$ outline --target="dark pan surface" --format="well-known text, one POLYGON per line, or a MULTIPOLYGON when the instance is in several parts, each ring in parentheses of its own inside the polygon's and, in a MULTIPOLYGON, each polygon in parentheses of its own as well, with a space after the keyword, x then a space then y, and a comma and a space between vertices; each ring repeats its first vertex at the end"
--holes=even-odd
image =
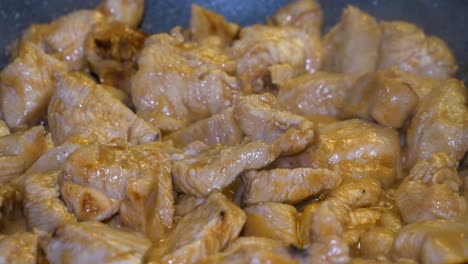
MULTIPOLYGON (((379 19, 390 20, 404 20, 415 23, 424 29, 427 33, 437 35, 446 41, 455 54, 459 65, 459 77, 468 82, 468 0, 332 0, 319 0, 325 13, 325 31, 338 21, 343 7, 349 4, 355 5, 379 19)), ((167 31, 175 25, 187 25, 189 17, 191 3, 195 3, 221 13, 229 20, 245 25, 264 22, 275 10, 289 1, 283 0, 199 0, 192 1, 186 0, 147 0, 147 4, 145 18, 142 26, 145 31, 152 33, 167 31)), ((98 4, 100 0, 0 0, 0 45, 2 49, 0 53, 0 68, 4 67, 8 61, 8 53, 5 48, 26 28, 32 23, 44 23, 73 10, 85 8, 92 8, 98 4)))

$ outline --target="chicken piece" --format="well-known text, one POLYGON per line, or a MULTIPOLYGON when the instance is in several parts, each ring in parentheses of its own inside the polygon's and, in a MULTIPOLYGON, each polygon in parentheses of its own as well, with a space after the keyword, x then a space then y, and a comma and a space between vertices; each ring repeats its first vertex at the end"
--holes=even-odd
POLYGON ((0 263, 19 264, 31 264, 40 263, 41 258, 41 254, 39 248, 38 239, 38 235, 30 233, 17 233, 5 237, 0 239, 0 263))
POLYGON ((39 47, 29 42, 25 42, 21 46, 18 57, 0 72, 1 108, 4 118, 9 127, 14 130, 24 130, 39 123, 45 119, 47 111, 47 107, 55 87, 54 73, 65 73, 67 70, 67 65, 42 51, 39 47))
POLYGON ((271 85, 267 80, 271 78, 269 70, 269 67, 276 65, 290 65, 294 76, 306 72, 312 73, 321 68, 323 48, 320 38, 316 36, 311 36, 297 28, 289 27, 278 27, 262 25, 253 25, 242 29, 240 35, 240 39, 234 42, 231 51, 231 56, 237 60, 237 73, 242 83, 244 91, 248 93, 252 92, 261 93, 269 89, 271 85))
POLYGON ((7 136, 5 135, 9 135, 11 134, 10 130, 5 121, 1 120, 0 121, 0 137, 7 136))
POLYGON ((280 150, 282 155, 288 155, 298 153, 304 150, 314 139, 314 125, 301 116, 295 115, 289 112, 281 110, 278 102, 272 94, 267 93, 258 95, 252 95, 241 97, 234 111, 235 116, 238 122, 239 126, 246 136, 253 140, 259 140, 277 145, 280 150))
POLYGON ((348 6, 343 11, 341 21, 330 30, 324 37, 325 52, 324 69, 327 71, 343 73, 351 73, 359 76, 366 73, 375 71, 379 54, 379 47, 382 33, 378 24, 374 18, 368 14, 353 6, 348 6))
POLYGON ((98 76, 101 83, 115 87, 124 91, 129 94, 130 92, 130 83, 131 77, 137 72, 137 59, 144 45, 146 34, 138 30, 133 29, 122 23, 116 22, 104 23, 96 24, 88 35, 84 47, 86 59, 88 62, 92 71, 98 76))
POLYGON ((422 30, 415 25, 407 22, 399 21, 381 22, 382 38, 379 54, 378 69, 386 69, 393 66, 397 66, 402 70, 411 73, 430 77, 442 80, 454 75, 457 71, 457 67, 454 56, 444 41, 434 36, 426 36, 422 30))
POLYGON ((407 225, 400 229, 395 238, 393 245, 393 259, 398 260, 404 258, 413 260, 423 264, 430 263, 465 263, 468 259, 468 226, 465 222, 459 222, 451 220, 440 219, 438 220, 426 221, 407 225))
POLYGON ((354 91, 352 88, 356 78, 352 75, 322 72, 317 72, 313 74, 304 74, 286 81, 279 86, 278 101, 284 109, 298 115, 301 115, 309 119, 320 117, 339 117, 346 100, 346 96, 348 92, 354 91))
POLYGON ((33 24, 24 32, 19 40, 19 44, 29 41, 37 45, 41 50, 66 63, 71 70, 82 70, 86 68, 86 64, 84 58, 84 45, 86 37, 91 30, 92 26, 97 23, 103 21, 104 17, 100 12, 92 10, 79 10, 59 18, 48 24, 33 24))
POLYGON ((297 247, 301 247, 301 241, 297 229, 298 213, 294 207, 290 205, 278 203, 271 203, 267 202, 262 204, 249 206, 244 209, 247 216, 247 219, 243 231, 243 236, 249 236, 264 237, 282 241, 287 244, 296 246, 297 247))
POLYGON ((80 220, 100 220, 107 219, 119 210, 121 220, 124 225, 143 232, 153 240, 163 238, 166 229, 171 227, 174 213, 171 177, 171 165, 169 151, 172 147, 160 142, 151 142, 142 145, 130 146, 124 144, 108 145, 101 145, 97 143, 82 147, 73 152, 67 159, 63 167, 64 171, 64 179, 61 185, 63 198, 80 220))
POLYGON ((390 187, 397 178, 401 178, 400 141, 399 135, 394 129, 388 128, 375 124, 360 120, 354 119, 329 124, 319 127, 317 140, 318 142, 310 147, 304 152, 294 158, 298 167, 328 168, 337 171, 342 174, 343 179, 355 179, 364 178, 370 176, 379 180, 382 184, 384 188, 390 187))
POLYGON ((468 202, 468 169, 465 169, 460 172, 460 176, 462 177, 463 181, 463 195, 467 202, 468 202))
POLYGON ((12 234, 26 231, 26 225, 23 212, 22 199, 21 192, 14 188, 13 184, 5 184, 0 186, 0 234, 12 234))
POLYGON ((443 86, 438 89, 434 89, 421 103, 412 119, 406 134, 406 142, 404 150, 404 162, 406 168, 411 169, 418 160, 422 159, 426 159, 432 154, 438 152, 444 152, 455 159, 457 162, 461 160, 468 149, 468 121, 467 92, 462 81, 454 79, 448 79, 443 86))
POLYGON ((0 184, 9 182, 9 181, 18 177, 26 171, 41 155, 47 151, 47 146, 44 127, 40 126, 36 126, 26 131, 16 133, 0 137, 0 184))
POLYGON ((393 71, 382 71, 384 72, 370 73, 366 74, 357 81, 353 88, 348 90, 345 96, 345 102, 342 115, 346 118, 357 117, 365 119, 374 120, 380 124, 390 127, 397 128, 401 128, 417 106, 419 102, 417 94, 413 91, 412 87, 403 80, 393 71))
POLYGON ((48 242, 45 248, 46 257, 50 264, 61 263, 142 263, 142 258, 146 251, 151 245, 150 241, 137 234, 115 230, 99 222, 82 222, 80 223, 68 223, 58 229, 54 235, 48 242))
POLYGON ((299 28, 305 32, 311 35, 321 37, 321 34, 323 22, 323 16, 321 8, 319 3, 315 0, 297 0, 284 6, 277 11, 271 19, 272 23, 279 26, 291 26, 299 28))
POLYGON ((241 173, 247 170, 264 168, 279 156, 279 151, 277 147, 259 141, 255 141, 245 144, 232 147, 226 147, 218 144, 205 150, 200 153, 194 153, 186 152, 184 156, 179 160, 174 161, 172 171, 174 186, 176 191, 198 197, 204 197, 215 191, 220 191, 225 187, 232 183, 241 173))
POLYGON ((381 259, 384 257, 390 260, 391 254, 392 245, 395 236, 395 232, 385 227, 375 226, 369 230, 361 237, 359 241, 360 249, 360 254, 363 258, 370 259, 381 259))
POLYGON ((138 115, 165 132, 171 132, 182 128, 193 122, 207 117, 218 112, 231 105, 236 94, 240 89, 237 79, 233 76, 235 72, 235 62, 218 50, 192 43, 186 43, 181 39, 177 39, 166 34, 157 34, 150 37, 146 42, 138 61, 139 69, 132 80, 131 93, 138 115))
POLYGON ((294 254, 298 249, 294 247, 288 247, 280 241, 267 238, 255 237, 240 237, 229 245, 223 252, 211 255, 196 263, 200 264, 221 263, 226 264, 230 263, 235 264, 264 263, 292 264, 301 263, 294 258, 294 254))
POLYGON ((239 25, 225 20, 223 16, 212 11, 195 4, 192 4, 191 9, 191 15, 189 25, 191 40, 199 43, 203 45, 207 45, 215 43, 221 48, 223 48, 231 45, 234 39, 237 35, 240 29, 239 25))
POLYGON ((44 173, 30 174, 25 182, 24 197, 24 211, 30 229, 36 228, 51 233, 58 227, 68 222, 75 222, 76 220, 75 216, 67 211, 65 204, 60 200, 59 185, 58 181, 62 171, 49 171, 51 172, 44 173))
POLYGON ((168 135, 165 139, 172 140, 175 146, 182 148, 195 141, 200 141, 211 146, 219 143, 220 145, 231 146, 238 145, 243 140, 243 133, 238 124, 233 112, 233 107, 225 108, 219 113, 205 119, 196 122, 182 129, 176 131, 168 135))
POLYGON ((114 139, 119 139, 133 143, 143 143, 159 139, 159 131, 151 125, 141 120, 128 108, 101 87, 95 84, 94 81, 84 75, 77 73, 71 73, 58 77, 58 85, 50 102, 48 112, 48 122, 54 142, 59 145, 73 137, 81 137, 92 141, 96 141, 102 143, 107 143, 114 139))
POLYGON ((174 205, 174 218, 179 219, 186 215, 195 209, 206 201, 206 198, 201 198, 193 196, 185 195, 178 199, 174 205))
POLYGON ((336 188, 341 182, 341 176, 338 174, 326 169, 297 168, 295 169, 276 169, 265 171, 250 171, 244 174, 243 178, 245 186, 244 196, 243 200, 245 204, 253 204, 267 202, 279 202, 291 204, 296 204, 308 198, 336 188))
POLYGON ((145 5, 145 0, 102 0, 101 4, 96 9, 106 16, 107 20, 111 22, 116 21, 123 23, 131 27, 137 27, 140 23, 143 17, 145 5))
POLYGON ((400 185, 395 192, 395 199, 400 210, 403 220, 408 223, 412 223, 422 221, 442 218, 451 219, 464 215, 467 211, 467 201, 459 193, 462 183, 456 169, 456 161, 444 153, 436 153, 425 159, 420 160, 411 170, 409 174, 400 185))
POLYGON ((224 248, 239 235, 246 220, 246 216, 244 212, 220 193, 214 193, 200 206, 183 217, 170 235, 162 242, 154 245, 148 252, 144 261, 158 263, 193 263, 219 251, 224 248))

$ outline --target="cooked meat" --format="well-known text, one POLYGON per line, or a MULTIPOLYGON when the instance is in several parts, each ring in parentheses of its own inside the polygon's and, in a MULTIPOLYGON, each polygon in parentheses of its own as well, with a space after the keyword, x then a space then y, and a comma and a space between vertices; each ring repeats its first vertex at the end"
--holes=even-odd
POLYGON ((100 12, 92 10, 80 10, 61 17, 48 24, 34 24, 27 29, 19 40, 19 45, 24 42, 29 41, 37 45, 43 51, 66 63, 71 70, 81 70, 85 68, 86 64, 84 58, 84 45, 86 37, 91 30, 92 26, 97 23, 103 21, 104 17, 100 12))
POLYGON ((290 205, 278 203, 270 203, 268 202, 257 205, 249 206, 244 209, 247 215, 247 219, 243 231, 244 236, 264 237, 282 241, 287 244, 296 246, 301 248, 302 244, 297 229, 298 217, 298 213, 294 207, 290 205))
POLYGON ((13 185, 9 184, 0 185, 0 234, 13 234, 18 232, 22 232, 26 230, 26 225, 24 217, 23 210, 22 201, 23 203, 21 192, 16 189, 13 185))
POLYGON ((47 232, 53 232, 58 227, 68 222, 75 222, 76 220, 75 216, 67 211, 65 204, 60 199, 59 186, 58 182, 62 172, 60 171, 51 171, 46 173, 29 174, 25 182, 24 197, 24 212, 26 216, 29 228, 32 230, 34 228, 40 229, 47 232))
POLYGON ((454 56, 443 40, 433 36, 426 36, 422 30, 415 25, 407 22, 397 21, 381 22, 382 38, 379 55, 378 69, 385 69, 394 66, 396 66, 405 71, 416 74, 431 77, 438 79, 445 79, 455 74, 457 67, 454 56))
POLYGON ((378 24, 373 17, 357 8, 352 6, 347 6, 343 11, 341 21, 330 30, 324 37, 324 42, 326 51, 325 56, 324 69, 331 72, 348 73, 359 75, 375 71, 379 54, 379 47, 382 33, 378 24))
POLYGON ((297 0, 284 6, 277 11, 271 19, 272 23, 279 26, 291 26, 296 27, 301 29, 308 34, 320 37, 322 29, 323 21, 323 16, 321 8, 319 3, 315 0, 297 0))
POLYGON ((444 153, 431 154, 429 158, 418 161, 415 166, 411 169, 410 173, 404 180, 397 189, 395 193, 395 199, 400 210, 403 220, 408 223, 412 223, 422 221, 442 218, 451 219, 458 217, 466 213, 468 208, 466 200, 459 193, 462 183, 456 169, 456 161, 444 153))
POLYGON ((131 27, 135 27, 139 25, 143 17, 145 5, 145 0, 102 0, 101 4, 97 8, 97 10, 104 14, 108 21, 117 21, 126 24, 131 27))
POLYGON ((16 130, 24 130, 39 123, 41 121, 45 120, 47 111, 47 106, 55 88, 55 81, 54 74, 58 72, 64 74, 67 70, 67 65, 42 51, 39 47, 29 42, 25 42, 21 46, 18 57, 0 72, 1 110, 6 122, 11 129, 16 130))
POLYGON ((5 237, 0 239, 0 263, 19 264, 32 264, 39 263, 41 255, 39 248, 38 239, 38 235, 30 233, 17 233, 5 237))
POLYGON ((138 61, 139 70, 133 78, 131 86, 131 93, 138 115, 164 131, 169 132, 183 128, 191 122, 205 118, 232 104, 235 95, 240 88, 237 79, 231 75, 235 72, 235 63, 220 51, 192 43, 187 43, 166 34, 158 34, 152 36, 146 41, 145 46, 138 61))
POLYGON ((221 194, 214 193, 201 205, 183 217, 170 235, 164 241, 154 245, 148 252, 146 256, 146 261, 153 261, 156 263, 193 263, 219 251, 225 247, 238 236, 246 219, 245 213, 221 194))
POLYGON ((231 52, 231 56, 237 60, 237 74, 242 82, 244 91, 248 92, 262 93, 270 88, 268 82, 269 74, 269 67, 276 65, 289 65, 292 69, 295 76, 305 72, 313 73, 321 67, 323 48, 320 38, 316 36, 311 36, 297 28, 289 27, 278 27, 262 25, 255 25, 242 28, 240 35, 240 39, 234 42, 231 52))
POLYGON ((352 89, 349 89, 345 95, 345 101, 343 111, 343 117, 348 118, 357 117, 370 120, 374 120, 380 124, 390 127, 399 128, 403 126, 405 122, 417 106, 419 102, 417 94, 413 91, 412 87, 399 77, 393 69, 385 71, 365 74, 358 80, 352 89))
POLYGON ((421 103, 412 119, 406 134, 406 143, 404 152, 405 158, 405 167, 409 169, 420 159, 427 159, 432 154, 438 152, 444 152, 455 159, 457 162, 461 160, 468 149, 468 120, 467 93, 466 89, 461 81, 454 79, 448 79, 443 86, 438 89, 434 89, 421 103))
POLYGON ((228 264, 228 263, 237 264, 264 263, 290 264, 301 263, 294 258, 294 254, 297 248, 295 247, 288 247, 280 241, 267 238, 255 237, 240 237, 227 247, 224 251, 207 257, 196 263, 203 264, 219 263, 228 264))
POLYGON ((212 11, 201 7, 195 4, 192 4, 191 9, 191 15, 189 24, 189 28, 191 39, 192 40, 203 45, 217 44, 221 48, 231 45, 234 39, 237 35, 240 29, 239 25, 225 20, 223 16, 212 11))
POLYGON ((10 130, 5 121, 1 120, 0 121, 0 137, 1 137, 11 134, 10 130))
POLYGON ((29 130, 0 137, 0 184, 8 182, 24 173, 41 155, 47 151, 47 145, 44 127, 40 126, 36 126, 29 129, 29 130))
POLYGON ((459 222, 451 220, 440 220, 426 221, 407 225, 400 229, 395 238, 393 245, 393 259, 398 260, 404 258, 413 260, 422 263, 465 263, 468 259, 468 226, 465 221, 459 222))
POLYGON ((175 147, 184 147, 193 142, 200 141, 211 146, 219 143, 219 144, 227 146, 233 146, 241 143, 243 137, 243 133, 238 124, 233 112, 233 107, 225 108, 219 113, 205 119, 196 122, 182 129, 176 131, 170 134, 165 139, 173 140, 175 147))
POLYGON ((48 122, 54 142, 58 145, 73 137, 81 137, 102 143, 107 143, 114 139, 120 139, 134 143, 144 143, 149 141, 153 141, 159 138, 159 131, 151 125, 147 123, 142 124, 134 113, 104 89, 94 83, 95 82, 84 75, 77 73, 62 75, 58 77, 58 84, 50 102, 48 112, 48 122))
POLYGON ((123 23, 115 22, 110 23, 100 23, 95 25, 87 36, 84 48, 86 59, 89 64, 92 71, 98 76, 101 83, 116 87, 130 94, 130 83, 131 77, 137 72, 137 59, 143 47, 146 36, 143 32, 133 29, 123 23))
POLYGON ((142 263, 142 258, 146 251, 151 245, 150 241, 137 234, 115 230, 99 222, 82 222, 80 223, 68 223, 58 229, 53 237, 48 242, 45 251, 47 259, 50 264, 61 263, 142 263))
POLYGON ((200 153, 191 153, 187 151, 184 156, 179 160, 174 161, 172 172, 174 184, 176 191, 181 191, 187 194, 199 197, 204 197, 215 191, 220 191, 234 181, 243 171, 262 168, 274 161, 279 156, 279 151, 277 147, 260 141, 256 141, 245 144, 231 147, 222 146, 218 144, 205 150, 200 153))
POLYGON ((341 110, 347 99, 347 93, 354 93, 353 84, 356 78, 351 75, 334 73, 317 72, 313 74, 304 74, 286 81, 279 86, 278 101, 282 107, 286 110, 296 114, 301 115, 309 119, 313 119, 319 117, 339 117, 341 110))
POLYGON ((101 145, 97 143, 82 147, 73 152, 67 159, 64 165, 64 179, 61 186, 64 199, 80 220, 92 219, 97 220, 107 219, 119 210, 121 220, 124 225, 143 232, 153 239, 160 239, 166 233, 164 229, 172 226, 174 210, 173 203, 170 156, 166 151, 172 147, 160 142, 152 142, 131 147, 125 144, 101 145))
POLYGON ((390 187, 396 179, 400 177, 401 171, 400 158, 400 141, 398 133, 393 129, 360 120, 354 119, 329 124, 319 127, 317 142, 295 158, 299 167, 308 167, 327 168, 338 171, 344 179, 354 178, 355 179, 364 178, 370 176, 379 180, 385 188, 390 187))
POLYGON ((243 177, 245 184, 244 198, 243 201, 247 204, 253 204, 267 202, 281 202, 291 204, 296 204, 305 199, 336 188, 341 182, 341 176, 338 174, 326 169, 298 168, 294 169, 276 169, 265 171, 248 171, 243 177))
POLYGON ((363 258, 370 259, 381 259, 384 257, 390 260, 391 254, 392 244, 395 236, 395 232, 385 227, 376 226, 371 228, 363 235, 359 242, 360 248, 360 254, 363 258))
POLYGON ((183 196, 176 200, 175 204, 174 205, 174 217, 178 219, 181 218, 187 214, 195 209, 206 201, 206 198, 201 198, 193 196, 187 195, 183 195, 183 196))
POLYGON ((246 136, 253 140, 260 140, 266 142, 271 142, 279 147, 282 155, 288 155, 298 153, 304 150, 314 139, 314 125, 301 116, 295 115, 289 112, 281 110, 279 104, 273 94, 265 93, 266 94, 252 95, 241 97, 234 110, 234 113, 238 122, 239 126, 246 136))
POLYGON ((460 172, 460 176, 462 177, 463 181, 463 195, 468 203, 468 169, 465 169, 460 172))

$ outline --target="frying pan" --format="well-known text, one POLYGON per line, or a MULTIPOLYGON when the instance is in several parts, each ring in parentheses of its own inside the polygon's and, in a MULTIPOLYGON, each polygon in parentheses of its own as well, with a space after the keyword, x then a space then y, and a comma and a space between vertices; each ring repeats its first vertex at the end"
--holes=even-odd
MULTIPOLYGON (((458 77, 468 82, 468 0, 319 0, 325 15, 325 32, 339 20, 343 7, 351 3, 381 20, 405 20, 416 24, 424 29, 426 33, 437 35, 446 41, 455 54, 459 67, 458 77)), ((243 26, 256 23, 262 23, 280 7, 290 1, 284 0, 146 0, 146 12, 142 26, 143 30, 150 33, 165 32, 176 25, 186 26, 189 20, 190 8, 191 3, 195 3, 223 14, 226 18, 243 26)), ((93 8, 101 1, 95 0, 0 0, 0 69, 8 63, 9 57, 6 47, 18 37, 20 33, 32 23, 44 23, 77 9, 93 8)))

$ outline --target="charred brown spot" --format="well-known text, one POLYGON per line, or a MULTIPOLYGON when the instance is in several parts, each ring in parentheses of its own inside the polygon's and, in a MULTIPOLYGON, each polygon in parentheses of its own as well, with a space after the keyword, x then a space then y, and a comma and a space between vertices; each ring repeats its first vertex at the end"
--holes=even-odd
POLYGON ((81 207, 82 211, 89 215, 94 215, 98 214, 99 210, 99 209, 96 205, 95 201, 92 195, 87 192, 83 193, 81 201, 81 207))
POLYGON ((288 248, 288 251, 293 255, 300 256, 304 256, 304 258, 307 254, 307 250, 305 250, 293 244, 290 244, 288 248))
POLYGON ((226 215, 226 212, 225 211, 221 211, 219 214, 219 218, 220 216, 221 220, 225 220, 224 219, 226 215))

